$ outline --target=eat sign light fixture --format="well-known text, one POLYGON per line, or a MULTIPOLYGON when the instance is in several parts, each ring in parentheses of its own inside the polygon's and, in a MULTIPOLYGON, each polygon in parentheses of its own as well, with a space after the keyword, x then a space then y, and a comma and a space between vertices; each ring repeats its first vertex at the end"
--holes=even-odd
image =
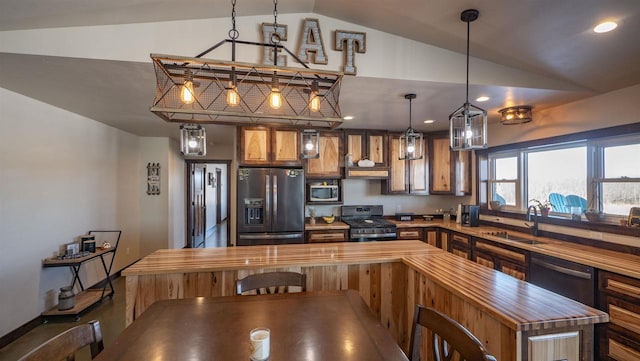
POLYGON ((464 104, 453 112, 449 117, 450 127, 450 148, 453 150, 463 150, 482 149, 488 147, 487 136, 487 111, 469 103, 469 51, 470 23, 478 19, 479 15, 479 11, 475 9, 467 9, 461 13, 460 18, 462 21, 467 23, 466 84, 466 100, 464 104))
POLYGON ((305 127, 310 124, 317 127, 334 129, 342 123, 339 101, 340 90, 343 73, 311 69, 293 53, 280 43, 280 37, 277 32, 277 0, 274 0, 274 33, 266 43, 241 41, 236 26, 235 10, 236 0, 232 0, 232 28, 228 34, 229 38, 223 40, 194 57, 157 54, 151 54, 156 75, 155 96, 150 110, 162 119, 171 122, 201 124, 205 123, 239 125, 244 124, 269 124, 305 127), (236 48, 238 44, 257 46, 273 50, 273 65, 236 62, 236 48), (231 61, 204 59, 203 57, 226 43, 231 43, 231 61), (300 67, 288 67, 276 66, 280 52, 285 52, 297 62, 300 67))

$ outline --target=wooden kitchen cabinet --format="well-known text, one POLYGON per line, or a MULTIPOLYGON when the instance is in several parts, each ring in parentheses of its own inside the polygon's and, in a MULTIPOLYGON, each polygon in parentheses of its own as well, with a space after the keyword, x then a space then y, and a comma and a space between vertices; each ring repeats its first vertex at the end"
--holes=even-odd
POLYGON ((481 265, 497 270, 521 280, 528 280, 528 274, 529 252, 487 240, 475 238, 473 246, 472 260, 481 265))
POLYGON ((300 157, 300 130, 291 128, 275 128, 259 126, 249 126, 245 127, 238 127, 239 149, 239 161, 240 165, 262 165, 267 166, 271 165, 294 166, 298 166, 302 165, 300 157))
POLYGON ((418 227, 414 227, 410 228, 398 228, 397 231, 397 239, 402 240, 419 240, 424 242, 424 236, 422 228, 418 227))
POLYGON ((472 252, 471 243, 471 236, 455 232, 451 232, 450 237, 449 244, 448 248, 449 252, 467 259, 471 259, 472 252))
POLYGON ((598 285, 599 295, 598 308, 608 313, 611 321, 607 324, 599 325, 597 331, 600 360, 612 360, 623 361, 640 360, 640 280, 606 271, 600 270, 598 274, 598 285))
POLYGON ((381 182, 381 193, 386 194, 428 194, 427 178, 428 170, 428 157, 425 142, 422 143, 423 159, 415 160, 399 160, 400 153, 399 148, 401 134, 395 133, 389 135, 389 158, 388 163, 390 167, 389 175, 388 179, 381 182))
POLYGON ((449 252, 451 252, 450 248, 449 247, 451 235, 451 231, 444 229, 440 229, 438 233, 438 238, 440 243, 439 246, 440 248, 449 252))
POLYGON ((387 136, 385 132, 379 131, 349 130, 345 132, 346 154, 351 154, 351 158, 355 166, 361 159, 368 159, 374 162, 374 166, 387 166, 387 156, 388 152, 387 145, 387 136))
POLYGON ((344 153, 343 146, 343 133, 339 131, 320 131, 319 144, 319 151, 320 157, 318 158, 307 159, 305 163, 305 174, 307 178, 341 178, 341 168, 343 164, 344 153))
POLYGON ((429 193, 434 194, 445 194, 466 195, 471 194, 472 183, 471 174, 471 161, 472 153, 469 151, 451 151, 449 145, 449 138, 447 133, 439 133, 429 137, 429 193))
POLYGON ((305 233, 306 243, 319 243, 342 242, 346 242, 348 237, 348 230, 315 230, 313 231, 306 231, 305 233))
POLYGON ((425 238, 425 242, 432 246, 440 248, 442 248, 441 243, 439 237, 438 229, 436 228, 424 228, 425 238))

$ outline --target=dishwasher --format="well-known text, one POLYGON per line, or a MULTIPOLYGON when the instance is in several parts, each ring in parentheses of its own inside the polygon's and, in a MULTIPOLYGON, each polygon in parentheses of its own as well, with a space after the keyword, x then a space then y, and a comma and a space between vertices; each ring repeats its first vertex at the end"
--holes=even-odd
POLYGON ((529 282, 533 284, 572 299, 589 306, 595 307, 595 289, 596 285, 594 268, 577 263, 544 255, 536 254, 532 254, 531 257, 529 282))

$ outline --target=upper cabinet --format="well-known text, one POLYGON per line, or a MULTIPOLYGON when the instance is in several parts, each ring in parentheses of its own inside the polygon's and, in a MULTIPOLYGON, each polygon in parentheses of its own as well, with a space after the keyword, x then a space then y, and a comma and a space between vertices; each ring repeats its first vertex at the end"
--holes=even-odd
POLYGON ((275 128, 256 126, 249 126, 245 127, 238 127, 239 143, 239 161, 241 165, 274 165, 297 166, 301 165, 299 146, 300 140, 300 130, 291 128, 275 128))
POLYGON ((463 195, 471 194, 471 151, 451 151, 449 145, 449 138, 447 133, 435 134, 429 138, 429 192, 432 194, 440 194, 463 195))
POLYGON ((341 178, 341 168, 344 154, 343 147, 343 133, 339 131, 320 131, 319 144, 319 158, 315 158, 307 159, 305 163, 306 170, 305 172, 307 178, 341 178))
POLYGON ((351 154, 351 158, 354 164, 363 159, 368 159, 374 162, 376 166, 387 166, 386 159, 387 161, 387 145, 385 132, 379 131, 345 130, 346 153, 351 154))
POLYGON ((417 160, 399 160, 400 151, 399 147, 401 134, 397 133, 389 134, 389 158, 388 163, 390 166, 389 179, 381 183, 382 193, 387 194, 428 194, 427 180, 428 170, 428 156, 425 142, 423 140, 423 159, 417 160))

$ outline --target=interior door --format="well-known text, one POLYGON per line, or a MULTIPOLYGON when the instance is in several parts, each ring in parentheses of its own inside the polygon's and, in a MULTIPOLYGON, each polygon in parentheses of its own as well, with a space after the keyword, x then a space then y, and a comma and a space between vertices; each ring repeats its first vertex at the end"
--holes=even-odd
POLYGON ((205 196, 205 186, 206 164, 191 164, 191 192, 192 198, 190 208, 190 215, 191 215, 189 224, 190 234, 190 247, 194 248, 203 246, 205 238, 206 215, 205 196))

